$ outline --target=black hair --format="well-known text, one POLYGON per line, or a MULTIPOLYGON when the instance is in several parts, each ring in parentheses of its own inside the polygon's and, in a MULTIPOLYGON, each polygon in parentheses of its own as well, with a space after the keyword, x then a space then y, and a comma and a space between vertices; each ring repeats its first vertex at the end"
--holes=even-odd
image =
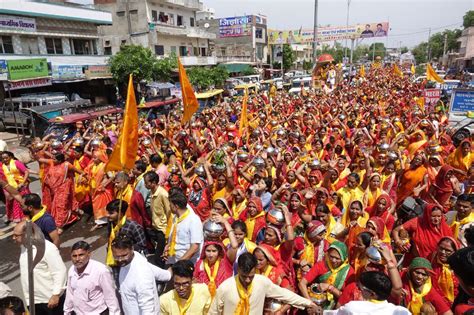
POLYGON ((239 256, 237 264, 238 264, 238 270, 246 274, 250 273, 257 265, 257 261, 256 257, 252 254, 248 252, 246 252, 239 256))
POLYGON ((471 225, 466 229, 464 233, 464 237, 466 240, 468 246, 474 246, 474 225, 471 225))
POLYGON ((471 276, 474 274, 474 247, 467 247, 459 250, 454 253, 448 257, 448 262, 450 266, 458 277, 458 278, 462 279, 465 284, 469 286, 474 286, 474 277, 471 276))
POLYGON ((465 202, 470 202, 472 205, 474 202, 474 197, 473 199, 474 195, 472 194, 462 194, 458 196, 456 200, 458 201, 465 202))
POLYGON ((377 300, 382 301, 387 300, 390 296, 392 288, 392 283, 389 277, 385 273, 377 271, 365 271, 359 276, 359 280, 362 285, 376 294, 377 300))
POLYGON ((267 188, 267 191, 270 191, 272 187, 273 183, 272 177, 268 176, 269 177, 265 177, 264 180, 265 184, 267 188))
POLYGON ((152 171, 148 171, 150 172, 145 173, 144 178, 145 178, 150 182, 157 184, 158 184, 160 179, 159 180, 159 176, 156 172, 152 171))
POLYGON ((349 174, 348 177, 352 177, 356 179, 355 180, 359 183, 360 182, 360 178, 359 174, 358 174, 354 172, 353 172, 349 174))
POLYGON ((365 247, 369 247, 371 243, 373 236, 371 233, 365 231, 358 234, 358 235, 362 241, 362 242, 365 247))
POLYGON ((125 213, 128 208, 128 203, 124 200, 118 199, 114 199, 108 203, 106 207, 106 211, 110 213, 117 212, 119 212, 120 206, 122 215, 125 214, 125 213))
POLYGON ((102 138, 102 142, 108 147, 110 147, 112 144, 112 142, 109 136, 105 136, 102 138))
POLYGON ((135 165, 136 169, 143 173, 144 172, 145 172, 147 168, 147 164, 141 160, 137 160, 135 163, 135 165))
POLYGON ((173 193, 169 195, 168 200, 169 198, 169 202, 175 205, 179 208, 181 209, 185 209, 187 205, 187 199, 184 193, 180 190, 181 191, 173 191, 173 193))
POLYGON ((9 156, 11 158, 16 160, 15 155, 10 151, 2 151, 1 153, 2 155, 5 154, 9 156))
POLYGON ((321 203, 317 205, 316 210, 315 212, 317 213, 318 212, 322 212, 326 214, 329 214, 330 212, 330 210, 328 206, 324 203, 321 203))
POLYGON ((119 233, 112 242, 111 246, 114 248, 121 249, 133 249, 133 242, 132 240, 127 234, 118 232, 119 233))
POLYGON ((26 206, 30 206, 34 208, 34 209, 38 209, 42 208, 42 202, 41 198, 38 194, 34 193, 30 193, 23 196, 24 203, 26 206))
POLYGON ((58 153, 54 155, 54 158, 61 163, 63 163, 65 160, 65 155, 62 153, 58 153))
POLYGON ((86 251, 90 251, 91 249, 91 248, 90 244, 86 242, 81 240, 73 244, 71 251, 78 250, 78 249, 82 249, 86 251))
POLYGON ((231 226, 233 230, 239 229, 245 234, 247 234, 247 227, 244 221, 240 220, 235 220, 231 225, 231 226))
POLYGON ((9 310, 13 312, 16 315, 24 314, 26 310, 23 302, 21 298, 14 296, 6 296, 8 297, 1 298, 0 301, 0 314, 9 314, 5 311, 9 310))
POLYGON ((194 270, 194 264, 189 260, 180 260, 175 263, 172 267, 173 276, 174 275, 176 275, 180 277, 193 278, 194 270))
POLYGON ((160 155, 155 153, 151 155, 149 161, 150 159, 150 164, 160 164, 162 163, 162 159, 160 155))

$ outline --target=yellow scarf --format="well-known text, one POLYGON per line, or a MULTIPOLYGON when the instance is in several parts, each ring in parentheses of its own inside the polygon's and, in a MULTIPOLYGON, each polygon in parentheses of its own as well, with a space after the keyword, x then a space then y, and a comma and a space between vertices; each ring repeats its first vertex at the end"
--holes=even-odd
POLYGON ((217 288, 215 280, 217 275, 220 263, 220 259, 218 259, 215 263, 213 269, 211 274, 211 272, 209 264, 207 259, 205 259, 203 263, 204 265, 204 269, 209 279, 209 281, 208 286, 211 297, 214 298, 216 291, 217 288))
POLYGON ((453 302, 455 297, 454 294, 454 286, 453 275, 451 270, 448 264, 441 263, 438 259, 438 263, 442 266, 442 271, 438 280, 438 283, 441 290, 444 294, 444 295, 451 303, 453 302))
POLYGON ((193 288, 191 286, 191 293, 190 295, 183 306, 180 304, 182 304, 181 301, 183 299, 179 298, 179 297, 176 291, 175 289, 174 292, 175 299, 177 303, 180 315, 185 315, 187 311, 190 307, 193 300, 193 296, 194 292, 193 288))
POLYGON ((215 188, 213 195, 212 200, 215 201, 220 198, 225 199, 225 196, 227 191, 226 187, 221 188, 223 189, 217 190, 215 188))
POLYGON ((342 269, 348 265, 348 263, 347 259, 338 267, 334 269, 332 266, 332 265, 329 260, 329 256, 326 256, 326 264, 330 270, 331 274, 327 280, 326 283, 333 285, 336 279, 338 272, 342 269))
POLYGON ((333 216, 330 213, 329 216, 329 221, 327 225, 326 226, 326 234, 325 239, 330 243, 331 243, 336 239, 331 236, 331 234, 332 230, 334 229, 337 223, 333 216))
POLYGON ((246 207, 247 205, 247 201, 245 200, 239 204, 237 205, 234 200, 232 204, 232 214, 234 219, 237 220, 238 220, 240 215, 246 207))
POLYGON ((453 232, 455 240, 459 240, 459 233, 460 229, 462 226, 471 222, 474 222, 474 212, 471 212, 468 216, 463 219, 459 221, 455 219, 450 226, 453 232))
POLYGON ((11 159, 8 165, 4 164, 2 166, 3 172, 6 178, 8 183, 11 187, 16 189, 21 184, 24 182, 24 179, 20 172, 16 166, 15 160, 11 159))
POLYGON ((408 305, 408 309, 414 314, 420 314, 420 311, 423 304, 423 297, 427 295, 431 290, 432 286, 431 282, 431 278, 428 278, 421 291, 421 293, 417 293, 414 289, 412 284, 410 280, 409 282, 410 290, 412 295, 411 300, 408 305))
POLYGON ((252 292, 252 285, 251 283, 247 290, 243 287, 238 276, 235 276, 236 286, 237 284, 237 289, 240 300, 235 311, 234 310, 234 315, 248 315, 250 312, 250 303, 249 299, 252 292))
POLYGON ((146 173, 142 173, 142 174, 138 176, 135 180, 134 184, 134 188, 136 188, 138 184, 143 178, 145 174, 146 173))
POLYGON ((174 256, 176 253, 175 249, 176 243, 177 229, 177 225, 183 221, 190 213, 190 211, 188 208, 185 213, 182 216, 178 217, 175 214, 173 221, 177 220, 175 221, 177 222, 173 222, 173 225, 171 234, 170 238, 171 237, 169 248, 169 256, 174 256))
POLYGON ((125 201, 130 205, 131 197, 132 199, 133 190, 131 186, 132 185, 127 185, 124 190, 118 191, 116 193, 116 197, 117 199, 121 199, 125 201))
POLYGON ((124 215, 120 221, 111 231, 109 238, 107 255, 106 260, 106 264, 109 266, 115 266, 115 261, 112 252, 112 247, 111 249, 112 243, 121 228, 126 222, 127 217, 124 215))
POLYGON ((262 211, 254 217, 250 217, 245 221, 247 228, 247 236, 251 241, 253 236, 255 225, 255 223, 257 218, 265 216, 265 212, 263 211, 262 211))
POLYGON ((44 206, 43 206, 41 211, 40 211, 32 217, 31 221, 34 222, 35 222, 39 219, 44 215, 46 211, 46 207, 44 206))
POLYGON ((268 264, 266 267, 264 272, 262 273, 261 271, 257 270, 257 274, 263 275, 268 278, 268 277, 271 272, 273 268, 274 267, 268 264))

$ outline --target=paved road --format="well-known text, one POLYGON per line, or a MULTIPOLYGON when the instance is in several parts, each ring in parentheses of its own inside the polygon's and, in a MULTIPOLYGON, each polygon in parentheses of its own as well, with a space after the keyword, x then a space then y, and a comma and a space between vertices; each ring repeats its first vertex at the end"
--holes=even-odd
MULTIPOLYGON (((61 240, 60 253, 68 268, 71 264, 69 255, 71 247, 76 241, 83 240, 89 242, 93 250, 93 258, 104 263, 106 254, 106 245, 107 241, 105 228, 90 232, 89 230, 93 225, 93 220, 86 213, 81 220, 68 227, 61 236, 61 240)), ((12 226, 4 226, 2 217, 0 221, 0 280, 10 286, 12 290, 12 294, 22 297, 20 279, 20 272, 18 262, 20 248, 13 241, 11 236, 13 228, 12 226)), ((18 142, 15 134, 2 132, 0 135, 0 139, 7 141, 10 150, 14 152, 23 150, 18 147, 18 142)), ((35 193, 41 194, 40 183, 38 179, 33 177, 30 186, 30 190, 35 193)), ((38 170, 38 164, 34 162, 27 165, 31 170, 38 170)), ((5 212, 3 203, 0 207, 0 214, 6 213, 5 212)))

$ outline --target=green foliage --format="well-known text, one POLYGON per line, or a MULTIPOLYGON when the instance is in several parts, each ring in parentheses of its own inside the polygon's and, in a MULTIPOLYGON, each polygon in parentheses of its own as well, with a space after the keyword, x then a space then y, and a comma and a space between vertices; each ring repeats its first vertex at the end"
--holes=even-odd
POLYGON ((415 74, 418 76, 425 75, 426 73, 426 66, 424 65, 419 65, 417 66, 416 66, 415 70, 415 74))
POLYGON ((471 27, 469 26, 474 26, 474 10, 467 11, 463 18, 463 27, 466 28, 471 27))
POLYGON ((125 86, 128 82, 129 74, 133 74, 135 83, 144 80, 148 80, 152 79, 154 66, 156 59, 153 53, 150 49, 135 45, 125 45, 127 46, 122 46, 120 51, 109 59, 109 63, 113 77, 119 86, 125 86))
POLYGON ((311 61, 303 60, 303 69, 307 71, 309 71, 313 69, 313 65, 315 64, 311 61))
MULTIPOLYGON (((444 49, 444 39, 447 35, 447 51, 456 50, 459 48, 459 44, 457 40, 461 35, 462 32, 459 28, 454 30, 444 30, 443 32, 439 32, 432 35, 429 42, 430 42, 431 57, 440 59, 443 55, 444 49)), ((427 62, 428 54, 428 42, 422 42, 413 48, 412 52, 415 57, 417 63, 423 63, 427 62)))
POLYGON ((274 61, 272 64, 272 68, 275 69, 281 69, 281 63, 277 61, 274 61))
POLYGON ((204 90, 210 88, 211 86, 218 87, 222 86, 225 81, 229 75, 226 69, 223 67, 218 66, 218 67, 209 68, 201 67, 194 67, 186 69, 188 77, 192 85, 197 87, 199 91, 200 90, 204 90))
POLYGON ((284 44, 283 47, 283 67, 285 72, 286 72, 292 68, 293 64, 296 60, 296 55, 289 44, 284 44))
MULTIPOLYGON (((318 51, 318 56, 322 55, 323 54, 330 54, 334 59, 336 63, 342 62, 342 58, 344 57, 344 49, 341 44, 336 42, 335 46, 330 46, 326 44, 323 44, 321 49, 319 50, 318 51)), ((350 51, 348 48, 347 54, 349 55, 350 51)))
POLYGON ((256 73, 255 69, 253 67, 249 67, 245 69, 242 73, 243 76, 251 75, 255 75, 256 73))
POLYGON ((175 54, 174 53, 170 55, 172 56, 161 58, 162 59, 157 59, 153 67, 153 80, 157 81, 166 82, 170 80, 173 72, 178 67, 177 62, 177 58, 175 54))
POLYGON ((413 54, 415 58, 416 64, 426 63, 427 59, 427 50, 428 44, 425 42, 423 42, 413 48, 412 50, 412 54, 413 54))
POLYGON ((374 43, 369 46, 369 59, 372 59, 374 56, 372 55, 375 55, 375 57, 379 56, 383 58, 382 59, 385 57, 386 51, 385 45, 382 43, 374 43))
POLYGON ((401 47, 401 53, 403 54, 408 52, 410 50, 405 46, 403 47, 401 47))

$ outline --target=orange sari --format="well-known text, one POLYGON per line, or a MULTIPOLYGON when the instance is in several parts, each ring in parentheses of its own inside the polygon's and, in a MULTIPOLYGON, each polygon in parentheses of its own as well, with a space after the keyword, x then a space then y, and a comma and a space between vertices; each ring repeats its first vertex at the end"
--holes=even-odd
POLYGON ((86 168, 85 172, 89 175, 90 179, 92 200, 93 211, 95 220, 98 220, 107 216, 106 207, 109 202, 113 199, 113 187, 103 187, 102 183, 106 174, 105 169, 106 164, 102 162, 98 164, 92 163, 86 168))
POLYGON ((403 173, 400 180, 400 184, 397 193, 397 198, 398 202, 403 202, 405 198, 411 196, 415 187, 419 185, 423 180, 427 170, 424 166, 420 166, 415 169, 407 168, 403 173))

